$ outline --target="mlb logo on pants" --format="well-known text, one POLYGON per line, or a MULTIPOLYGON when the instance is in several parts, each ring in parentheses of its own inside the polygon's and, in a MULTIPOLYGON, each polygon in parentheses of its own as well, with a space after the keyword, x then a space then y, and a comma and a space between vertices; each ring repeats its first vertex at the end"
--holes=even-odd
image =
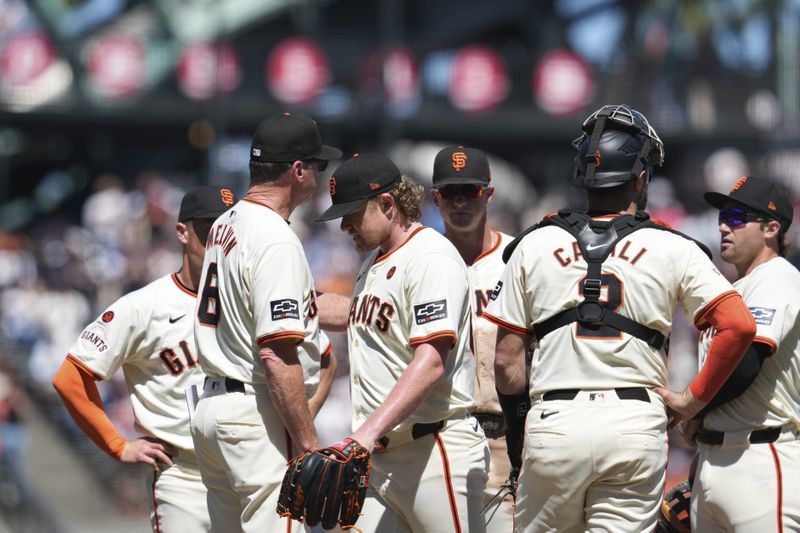
POLYGON ((604 401, 605 399, 605 394, 603 393, 590 393, 589 396, 589 400, 592 401, 604 401))

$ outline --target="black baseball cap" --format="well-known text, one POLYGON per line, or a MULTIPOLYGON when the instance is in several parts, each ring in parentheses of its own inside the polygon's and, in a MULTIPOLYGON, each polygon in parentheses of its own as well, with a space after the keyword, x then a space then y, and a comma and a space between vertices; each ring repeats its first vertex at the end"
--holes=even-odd
POLYGON ((397 166, 386 156, 374 153, 357 154, 340 165, 329 180, 331 197, 333 204, 316 221, 324 221, 339 218, 357 209, 369 199, 392 189, 401 180, 401 173, 397 166))
POLYGON ((733 201, 757 213, 780 222, 784 230, 790 226, 793 218, 793 206, 789 192, 785 187, 769 179, 751 176, 742 176, 733 186, 728 195, 715 192, 705 192, 704 197, 705 201, 716 208, 721 209, 726 202, 733 201))
POLYGON ((478 149, 461 146, 453 146, 442 149, 436 156, 434 163, 432 183, 434 188, 455 184, 476 184, 487 186, 491 180, 491 174, 488 159, 484 152, 478 149))
POLYGON ((250 154, 250 161, 271 162, 292 162, 298 160, 332 160, 340 158, 342 154, 341 150, 322 144, 319 128, 314 120, 307 116, 302 114, 283 113, 268 118, 261 123, 254 134, 250 154))
POLYGON ((226 211, 237 201, 231 189, 223 187, 209 185, 196 188, 185 194, 182 200, 178 218, 179 222, 184 222, 192 219, 203 218, 217 218, 226 211))

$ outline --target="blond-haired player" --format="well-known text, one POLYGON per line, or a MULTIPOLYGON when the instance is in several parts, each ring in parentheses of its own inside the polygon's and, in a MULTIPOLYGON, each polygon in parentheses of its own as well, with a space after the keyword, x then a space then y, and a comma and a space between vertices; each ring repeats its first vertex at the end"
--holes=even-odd
POLYGON ((157 532, 207 531, 210 527, 206 502, 206 494, 196 462, 189 426, 185 388, 202 383, 203 377, 197 362, 192 319, 195 307, 206 237, 213 221, 235 202, 234 196, 230 189, 204 185, 187 193, 181 203, 176 232, 182 247, 182 263, 179 271, 159 279, 113 303, 91 324, 87 326, 70 349, 53 382, 75 422, 101 449, 116 459, 126 463, 142 463, 152 466, 148 495, 152 529, 157 532), (130 393, 137 429, 144 436, 128 442, 121 436, 105 412, 95 381, 109 379, 121 367, 130 393))
POLYGON ((510 484, 515 482, 518 471, 512 476, 506 441, 506 427, 496 391, 494 375, 494 361, 497 326, 482 317, 505 266, 502 257, 503 251, 513 238, 489 226, 487 207, 492 199, 494 191, 488 159, 482 151, 471 147, 454 146, 443 149, 436 155, 433 168, 433 199, 443 219, 446 237, 452 242, 467 265, 471 313, 470 326, 470 347, 475 359, 476 369, 475 397, 476 405, 473 414, 480 422, 487 437, 491 453, 489 476, 485 494, 485 516, 487 533, 510 533, 513 529, 514 499, 510 484))
MULTIPOLYGON (((773 531, 800 531, 800 347, 800 272, 785 259, 785 234, 792 221, 793 210, 789 191, 769 180, 756 177, 741 177, 728 195, 706 192, 705 200, 718 209, 722 260, 735 266, 739 278, 734 284, 755 318, 757 334, 741 366, 750 370, 741 374, 721 402, 704 414, 702 426, 692 438, 698 443, 699 457, 692 493, 691 523, 694 531, 709 532, 763 533, 773 531)), ((706 360, 714 331, 710 327, 701 334, 699 355, 701 364, 706 360)))
POLYGON ((213 531, 223 533, 248 532, 290 532, 295 527, 289 519, 280 517, 274 512, 286 464, 291 456, 319 447, 313 419, 330 387, 329 378, 313 392, 320 378, 320 367, 328 361, 329 343, 320 330, 314 283, 301 243, 287 221, 293 210, 312 196, 321 170, 342 152, 322 144, 317 124, 308 116, 285 113, 264 120, 255 133, 250 154, 250 186, 245 197, 215 222, 210 230, 194 321, 200 364, 207 377, 190 426, 204 483, 208 490, 208 505, 213 531))
POLYGON ((525 446, 519 482, 515 523, 520 532, 651 531, 656 524, 666 472, 668 417, 673 424, 697 413, 722 385, 754 336, 756 326, 739 296, 696 243, 649 220, 645 213, 647 185, 653 166, 663 162, 663 144, 642 114, 622 105, 601 107, 584 122, 582 136, 576 139, 576 180, 587 192, 588 214, 562 210, 519 239, 485 315, 500 326, 496 352, 496 379, 499 392, 513 400, 525 395, 525 351, 534 336, 537 340, 530 381, 531 409, 525 422, 525 446), (705 366, 685 391, 677 394, 666 389, 665 339, 671 328, 673 308, 680 302, 697 327, 709 323, 718 327, 713 349, 705 366))
POLYGON ((354 431, 351 438, 373 451, 370 485, 357 529, 366 532, 484 532, 482 509, 488 459, 486 440, 476 419, 467 412, 473 404, 474 364, 467 350, 469 311, 467 272, 463 261, 451 243, 439 233, 419 223, 423 187, 401 173, 391 160, 379 154, 360 154, 341 164, 329 181, 333 205, 319 218, 323 221, 342 217, 341 228, 351 236, 358 251, 368 253, 358 275, 345 325, 348 332, 354 431))

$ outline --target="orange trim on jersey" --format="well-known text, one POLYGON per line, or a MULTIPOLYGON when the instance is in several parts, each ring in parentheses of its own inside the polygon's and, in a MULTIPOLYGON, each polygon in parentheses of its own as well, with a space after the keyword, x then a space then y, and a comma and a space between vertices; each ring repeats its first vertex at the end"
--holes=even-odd
POLYGON ((434 433, 434 437, 438 446, 442 462, 444 478, 454 526, 454 533, 462 533, 460 519, 457 507, 449 462, 444 443, 439 433, 434 433))
POLYGON ((180 290, 191 296, 195 298, 197 297, 197 291, 185 286, 180 280, 177 275, 177 273, 173 273, 171 276, 173 281, 180 290))
POLYGON ((292 331, 285 331, 263 336, 257 339, 257 343, 260 347, 269 342, 291 338, 296 339, 298 344, 304 340, 305 336, 304 332, 292 331))
POLYGON ((71 362, 80 368, 87 373, 97 381, 103 381, 105 378, 100 375, 96 372, 90 368, 82 361, 75 356, 68 353, 66 357, 71 362))
POLYGON ((733 296, 739 296, 739 294, 736 290, 732 290, 723 293, 714 298, 711 302, 709 302, 697 316, 694 321, 695 326, 698 327, 698 324, 703 324, 708 313, 722 301, 733 296))
POLYGON ((491 254, 496 250, 497 250, 502 240, 502 238, 499 232, 495 232, 497 238, 493 245, 487 250, 483 252, 478 256, 475 259, 472 263, 472 265, 476 264, 480 260, 485 257, 491 254))
POLYGON ((329 344, 328 348, 321 354, 321 360, 323 360, 330 357, 332 353, 332 344, 329 344))
POLYGON ((429 343, 440 338, 452 338, 452 345, 456 345, 455 344, 457 337, 455 332, 451 330, 446 330, 432 333, 423 337, 416 337, 409 340, 409 346, 415 346, 426 343, 429 343))
POLYGON ((406 244, 419 232, 427 227, 423 225, 418 228, 411 233, 403 242, 383 255, 379 256, 373 261, 373 265, 383 261, 391 255, 401 248, 406 244))
POLYGON ((756 336, 753 341, 754 343, 757 342, 766 345, 770 348, 770 355, 773 355, 777 350, 777 345, 775 341, 771 339, 766 337, 756 336))
POLYGON ((777 496, 777 528, 778 533, 783 533, 782 508, 783 495, 782 492, 782 472, 780 458, 774 443, 769 443, 769 447, 772 454, 775 466, 776 472, 777 496))
POLYGON ((158 473, 154 471, 153 478, 152 490, 153 498, 153 503, 154 519, 155 529, 156 533, 161 533, 161 529, 160 518, 158 511, 158 507, 156 495, 156 482, 158 477, 158 473))
POLYGON ((481 316, 486 319, 500 327, 513 333, 523 335, 530 336, 531 334, 530 330, 508 323, 490 314, 484 310, 483 314, 481 316))
POLYGON ((670 225, 664 221, 657 218, 651 216, 650 219, 652 222, 668 229, 672 229, 671 225, 670 225))

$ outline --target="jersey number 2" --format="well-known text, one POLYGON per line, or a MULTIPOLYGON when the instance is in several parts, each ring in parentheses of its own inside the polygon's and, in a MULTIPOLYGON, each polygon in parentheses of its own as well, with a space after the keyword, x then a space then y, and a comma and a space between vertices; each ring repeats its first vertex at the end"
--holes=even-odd
POLYGON ((216 327, 220 319, 218 277, 218 270, 216 261, 209 263, 204 285, 200 299, 200 304, 198 308, 198 319, 200 323, 207 326, 216 327))
MULTIPOLYGON (((613 274, 601 274, 601 289, 606 288, 606 298, 600 300, 608 310, 618 311, 622 305, 623 301, 623 282, 613 274)), ((577 331, 576 336, 580 338, 609 339, 617 339, 621 338, 621 332, 618 330, 605 325, 597 327, 587 327, 577 323, 577 331)), ((583 295, 584 277, 579 284, 581 297, 583 295)))

